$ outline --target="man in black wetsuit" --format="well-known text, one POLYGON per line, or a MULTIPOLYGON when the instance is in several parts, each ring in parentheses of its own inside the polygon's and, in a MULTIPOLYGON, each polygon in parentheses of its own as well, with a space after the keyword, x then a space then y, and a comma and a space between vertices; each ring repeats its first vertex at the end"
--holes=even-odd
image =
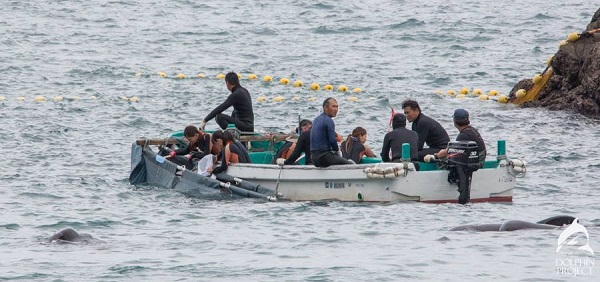
MULTIPOLYGON (((448 182, 457 184, 459 193, 458 203, 465 204, 469 202, 470 200, 471 181, 473 172, 482 167, 485 161, 486 155, 486 146, 478 131, 470 125, 469 114, 465 109, 456 109, 453 115, 454 126, 459 130, 459 134, 456 139, 456 141, 474 141, 478 147, 479 166, 475 167, 462 163, 455 163, 449 167, 448 182)), ((448 156, 448 149, 443 149, 432 155, 427 155, 423 158, 425 162, 430 162, 439 158, 443 158, 448 156)))
POLYGON ((418 147, 417 149, 418 136, 416 132, 411 130, 406 129, 406 117, 402 114, 398 113, 393 116, 392 128, 393 126, 393 131, 387 133, 384 138, 381 156, 383 162, 391 162, 401 161, 402 157, 402 144, 406 143, 410 144, 410 157, 412 161, 418 161, 418 147), (390 149, 391 151, 391 160, 390 157, 390 149))
MULTIPOLYGON (((455 127, 459 130, 459 134, 456 139, 456 141, 475 141, 478 147, 477 151, 478 151, 480 165, 482 166, 485 161, 486 155, 486 147, 484 142, 480 134, 475 128, 470 125, 469 114, 466 110, 462 109, 456 109, 453 115, 453 119, 455 127)), ((443 149, 432 156, 435 158, 442 158, 447 156, 447 149, 443 149)), ((427 158, 431 161, 430 157, 427 158)))
POLYGON ((446 148, 450 140, 446 131, 438 122, 422 113, 418 103, 414 100, 409 99, 402 102, 402 107, 407 120, 412 123, 412 130, 416 132, 418 136, 418 142, 417 146, 418 152, 418 160, 423 161, 424 156, 428 154, 432 154, 436 153, 440 150, 446 148), (424 148, 424 144, 427 144, 429 148, 424 148))
POLYGON ((251 97, 247 89, 239 85, 239 79, 237 74, 233 72, 228 72, 225 78, 227 89, 232 92, 225 101, 210 112, 200 123, 199 128, 203 130, 207 122, 214 118, 218 124, 222 129, 226 129, 228 124, 232 123, 241 131, 254 132, 254 117, 251 97), (234 109, 231 116, 221 113, 233 105, 234 109))
POLYGON ((281 165, 290 165, 297 164, 297 161, 303 152, 305 155, 305 164, 307 165, 312 164, 310 149, 310 134, 312 126, 312 122, 309 120, 302 120, 298 129, 300 134, 296 142, 291 154, 285 159, 277 157, 276 164, 281 165))

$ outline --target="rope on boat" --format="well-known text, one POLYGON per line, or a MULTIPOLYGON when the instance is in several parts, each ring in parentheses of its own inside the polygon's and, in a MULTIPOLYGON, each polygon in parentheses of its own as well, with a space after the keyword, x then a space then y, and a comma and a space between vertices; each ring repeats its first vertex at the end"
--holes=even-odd
POLYGON ((509 167, 512 171, 513 172, 515 177, 518 176, 523 177, 526 173, 526 162, 522 160, 518 159, 513 159, 509 160, 509 167))
POLYGON ((408 172, 408 167, 407 163, 401 163, 396 165, 392 166, 383 167, 378 164, 371 167, 368 167, 363 170, 366 174, 368 178, 395 178, 401 176, 406 176, 408 172))

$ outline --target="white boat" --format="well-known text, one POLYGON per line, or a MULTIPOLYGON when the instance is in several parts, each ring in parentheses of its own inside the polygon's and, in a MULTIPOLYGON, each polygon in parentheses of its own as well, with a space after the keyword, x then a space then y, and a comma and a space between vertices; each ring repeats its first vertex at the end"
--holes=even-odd
MULTIPOLYGON (((225 189, 225 193, 245 197, 259 197, 297 201, 321 201, 326 200, 356 202, 385 202, 414 201, 432 203, 457 203, 459 194, 457 184, 451 184, 448 180, 449 170, 441 169, 434 163, 419 163, 420 170, 416 170, 413 162, 385 163, 370 158, 365 161, 372 162, 350 165, 336 165, 321 169, 311 165, 291 165, 281 166, 270 164, 273 152, 250 152, 251 158, 255 163, 230 165, 226 173, 217 176, 217 181, 190 171, 177 173, 178 166, 152 152, 148 147, 149 142, 138 141, 132 147, 132 171, 130 182, 134 184, 146 183, 171 188, 184 187, 179 190, 192 191, 197 190, 206 195, 207 186, 222 193, 225 189), (134 158, 136 167, 145 160, 143 181, 131 181, 135 176, 134 158)), ((498 155, 496 160, 487 160, 484 166, 473 173, 470 189, 470 202, 512 202, 517 177, 525 173, 525 163, 519 159, 512 160, 506 157, 504 151, 504 141, 498 141, 498 155)))
MULTIPOLYGON (((421 164, 421 170, 417 172, 412 162, 404 163, 388 163, 345 165, 337 165, 324 168, 318 168, 313 166, 293 165, 280 167, 276 165, 248 164, 234 164, 229 167, 227 174, 238 179, 242 179, 272 189, 283 198, 296 201, 312 201, 325 200, 348 201, 381 202, 414 201, 433 203, 456 203, 459 196, 457 185, 448 183, 448 171, 438 169, 428 170, 423 168, 432 168, 425 164, 421 164)), ((486 163, 486 167, 475 171, 472 178, 470 196, 470 202, 512 202, 513 194, 516 182, 516 176, 523 171, 520 167, 515 168, 514 162, 507 159, 502 159, 486 163)))

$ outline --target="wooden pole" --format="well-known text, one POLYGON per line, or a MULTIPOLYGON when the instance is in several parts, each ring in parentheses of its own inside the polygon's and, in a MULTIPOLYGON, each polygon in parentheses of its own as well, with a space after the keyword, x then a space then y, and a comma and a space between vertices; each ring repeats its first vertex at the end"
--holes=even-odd
MULTIPOLYGON (((276 134, 271 134, 249 135, 241 135, 239 139, 241 142, 260 141, 275 141, 273 142, 284 141, 289 137, 295 138, 299 135, 295 134, 282 134, 278 133, 276 134)), ((170 145, 179 143, 176 138, 139 138, 136 140, 136 144, 141 146, 148 145, 170 145)))

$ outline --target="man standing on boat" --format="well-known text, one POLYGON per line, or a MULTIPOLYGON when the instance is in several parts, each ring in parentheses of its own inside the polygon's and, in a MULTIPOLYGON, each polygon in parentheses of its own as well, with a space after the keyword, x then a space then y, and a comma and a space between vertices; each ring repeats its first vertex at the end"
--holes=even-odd
POLYGON ((407 120, 412 123, 412 130, 418 133, 418 160, 423 161, 424 156, 428 154, 432 154, 436 153, 440 150, 446 148, 450 140, 446 131, 438 122, 422 113, 418 103, 414 100, 409 99, 402 102, 402 107, 407 120), (425 142, 429 148, 424 148, 425 142))
POLYGON ((234 72, 228 72, 225 77, 226 87, 231 93, 225 101, 210 112, 200 123, 199 128, 203 130, 207 122, 214 118, 218 124, 222 129, 226 129, 229 124, 234 124, 239 131, 254 132, 254 117, 251 96, 247 89, 246 89, 240 85, 238 75, 234 72), (231 107, 232 105, 234 109, 231 116, 221 113, 231 107))
POLYGON ((338 155, 339 148, 337 138, 337 134, 335 130, 335 124, 331 117, 336 117, 339 107, 338 103, 334 98, 330 97, 323 102, 323 113, 316 117, 313 123, 310 135, 310 145, 311 157, 313 164, 317 167, 327 167, 331 165, 346 164, 352 164, 352 162, 345 159, 338 155))

